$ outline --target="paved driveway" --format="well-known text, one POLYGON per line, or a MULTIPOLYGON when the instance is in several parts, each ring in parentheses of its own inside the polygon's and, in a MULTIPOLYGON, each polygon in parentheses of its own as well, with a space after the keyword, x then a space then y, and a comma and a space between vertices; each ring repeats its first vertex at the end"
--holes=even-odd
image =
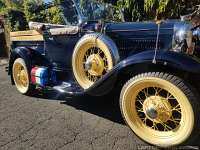
POLYGON ((150 149, 156 149, 153 147, 149 147, 135 136, 124 123, 121 117, 118 105, 118 100, 114 96, 98 97, 91 97, 87 96, 74 98, 66 98, 62 100, 57 100, 59 95, 55 93, 50 92, 42 94, 43 93, 36 94, 31 97, 22 95, 17 92, 14 86, 11 85, 3 66, 1 66, 0 69, 0 149, 5 150, 9 149, 14 150, 52 150, 56 149, 65 150, 71 150, 75 149, 80 150, 100 149, 108 150, 115 149, 122 150, 150 149))

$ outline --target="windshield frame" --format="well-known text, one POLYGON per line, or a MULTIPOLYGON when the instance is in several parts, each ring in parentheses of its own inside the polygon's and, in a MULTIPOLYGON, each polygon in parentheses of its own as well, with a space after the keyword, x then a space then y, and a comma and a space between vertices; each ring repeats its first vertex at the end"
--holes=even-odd
MULTIPOLYGON (((94 18, 96 17, 96 19, 90 19, 89 17, 84 15, 80 7, 80 0, 70 0, 73 2, 73 6, 76 11, 77 15, 76 13, 77 17, 77 24, 71 24, 74 25, 80 25, 88 21, 95 21, 102 20, 106 20, 105 17, 106 19, 106 14, 103 18, 103 16, 99 16, 99 19, 98 17, 94 16, 94 18)), ((110 6, 105 3, 104 4, 99 2, 97 2, 93 0, 87 0, 90 1, 93 3, 96 3, 96 6, 98 3, 98 5, 103 7, 105 9, 101 12, 103 15, 104 11, 106 13, 107 11, 107 13, 109 12, 110 13, 110 11, 106 10, 107 5, 108 6, 110 6)), ((67 20, 66 13, 65 15, 63 11, 62 13, 64 14, 61 14, 67 25, 68 24, 70 23, 67 20)), ((111 10, 112 14, 109 14, 113 19, 113 10, 112 12, 111 10)), ((61 7, 63 7, 62 4, 61 7)), ((84 10, 86 10, 85 8, 84 10)))
POLYGON ((102 20, 106 20, 109 15, 110 17, 112 13, 112 19, 113 17, 113 11, 108 9, 111 6, 106 3, 99 2, 95 0, 85 0, 81 5, 81 0, 76 0, 78 1, 77 4, 79 10, 82 16, 87 17, 88 20, 91 21, 102 20))

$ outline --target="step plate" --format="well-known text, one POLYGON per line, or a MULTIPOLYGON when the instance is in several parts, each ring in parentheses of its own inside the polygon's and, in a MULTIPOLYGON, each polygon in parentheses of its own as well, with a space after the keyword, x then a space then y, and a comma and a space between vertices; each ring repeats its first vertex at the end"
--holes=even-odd
POLYGON ((75 95, 80 95, 84 94, 84 89, 80 87, 77 83, 73 82, 72 83, 66 82, 61 82, 60 84, 53 87, 54 90, 64 94, 75 95))

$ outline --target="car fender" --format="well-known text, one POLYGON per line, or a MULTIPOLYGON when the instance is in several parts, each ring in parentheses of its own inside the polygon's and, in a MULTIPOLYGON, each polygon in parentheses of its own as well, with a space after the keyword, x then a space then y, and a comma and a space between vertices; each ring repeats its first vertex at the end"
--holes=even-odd
POLYGON ((32 68, 31 67, 31 52, 28 48, 22 47, 17 47, 19 48, 14 48, 16 49, 11 50, 9 62, 9 67, 8 74, 10 75, 12 72, 12 66, 16 58, 21 57, 23 59, 24 59, 25 62, 28 69, 32 68))
POLYGON ((158 51, 156 55, 156 57, 155 55, 155 51, 145 51, 134 55, 133 55, 129 57, 122 61, 116 66, 117 70, 121 70, 122 69, 133 65, 147 63, 152 63, 153 65, 153 59, 154 57, 155 56, 156 64, 160 64, 164 66, 168 66, 180 70, 187 72, 200 74, 200 60, 196 59, 196 58, 182 53, 178 53, 170 51, 158 51))
MULTIPOLYGON (((95 93, 98 93, 98 95, 102 95, 106 92, 104 91, 110 91, 104 89, 110 89, 115 85, 115 81, 117 81, 117 75, 121 72, 122 72, 128 68, 133 67, 140 64, 149 64, 149 63, 153 64, 153 59, 155 55, 155 51, 150 50, 152 51, 143 51, 143 52, 132 55, 121 61, 108 73, 101 79, 98 81, 86 91, 90 94, 95 95, 95 93)), ((182 53, 178 53, 170 51, 157 51, 156 57, 156 64, 162 65, 168 67, 166 66, 173 68, 181 70, 185 72, 200 74, 200 62, 194 58, 182 53)))
POLYGON ((12 67, 15 60, 20 57, 21 58, 24 60, 26 65, 29 72, 31 71, 31 53, 29 49, 24 47, 20 47, 18 48, 12 49, 10 55, 9 62, 8 71, 8 75, 11 75, 11 83, 14 84, 14 81, 12 75, 12 67))

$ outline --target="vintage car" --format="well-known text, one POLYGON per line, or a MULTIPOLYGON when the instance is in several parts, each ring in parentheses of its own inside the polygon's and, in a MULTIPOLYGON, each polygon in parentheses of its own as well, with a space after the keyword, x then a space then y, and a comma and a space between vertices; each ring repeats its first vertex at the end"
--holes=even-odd
POLYGON ((107 5, 103 5, 97 2, 87 0, 88 4, 82 5, 77 1, 71 0, 61 0, 59 6, 64 23, 60 25, 34 22, 29 23, 30 31, 11 32, 11 38, 12 44, 8 72, 11 77, 12 82, 20 93, 24 94, 28 94, 36 88, 53 89, 58 92, 74 96, 85 94, 89 94, 93 96, 101 96, 121 87, 121 92, 119 100, 122 115, 126 123, 135 134, 143 140, 150 144, 162 147, 172 147, 178 145, 191 144, 199 135, 200 131, 200 99, 199 95, 200 73, 200 31, 199 24, 193 25, 191 19, 194 15, 198 19, 199 10, 195 11, 192 15, 183 17, 183 21, 177 20, 138 22, 116 22, 108 21, 108 17, 112 16, 110 9, 107 5))

